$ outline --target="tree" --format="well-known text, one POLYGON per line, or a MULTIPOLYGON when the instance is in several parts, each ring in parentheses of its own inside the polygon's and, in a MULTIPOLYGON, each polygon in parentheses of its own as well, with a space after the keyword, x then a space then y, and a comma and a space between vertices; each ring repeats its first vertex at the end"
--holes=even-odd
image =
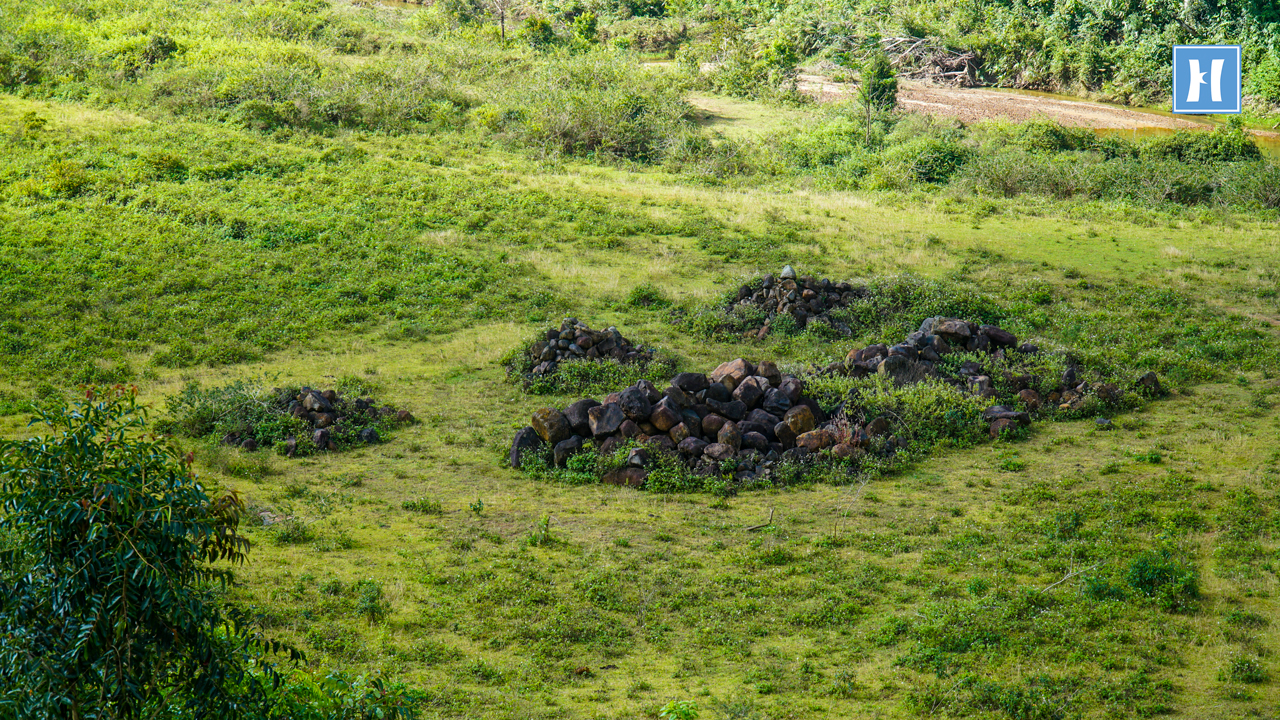
POLYGON ((508 15, 516 5, 517 0, 488 0, 493 12, 499 16, 500 24, 501 39, 505 43, 505 21, 508 15))
POLYGON ((866 144, 870 146, 870 135, 873 116, 882 112, 889 111, 896 107, 897 101, 898 82, 891 63, 884 51, 877 47, 864 61, 861 68, 858 98, 866 114, 866 144))
POLYGON ((136 401, 136 390, 117 386, 103 393, 91 388, 74 407, 40 414, 52 434, 24 441, 0 443, 0 587, 6 588, 0 599, 0 717, 135 718, 167 708, 206 715, 240 716, 262 701, 262 683, 246 683, 244 665, 255 638, 223 611, 215 590, 229 579, 231 571, 212 567, 213 562, 242 563, 249 543, 236 532, 243 504, 234 493, 212 499, 193 474, 191 462, 164 440, 141 434, 146 412, 136 401))

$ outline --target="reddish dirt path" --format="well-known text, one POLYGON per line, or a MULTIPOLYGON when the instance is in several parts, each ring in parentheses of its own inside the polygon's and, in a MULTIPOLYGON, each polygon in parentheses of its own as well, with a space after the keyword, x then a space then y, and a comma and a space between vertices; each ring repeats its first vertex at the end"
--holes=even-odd
MULTIPOLYGON (((1157 128, 1169 130, 1204 128, 1207 124, 1165 114, 1135 110, 1083 100, 1068 99, 1042 93, 1023 93, 977 88, 962 88, 919 81, 900 79, 898 100, 900 109, 956 118, 967 124, 991 118, 1002 118, 1020 122, 1044 116, 1067 126, 1107 129, 1130 129, 1157 128)), ((822 100, 834 100, 852 94, 857 86, 849 83, 836 83, 821 75, 800 74, 799 89, 822 100)), ((1265 137, 1280 138, 1280 133, 1254 130, 1255 134, 1265 137)))

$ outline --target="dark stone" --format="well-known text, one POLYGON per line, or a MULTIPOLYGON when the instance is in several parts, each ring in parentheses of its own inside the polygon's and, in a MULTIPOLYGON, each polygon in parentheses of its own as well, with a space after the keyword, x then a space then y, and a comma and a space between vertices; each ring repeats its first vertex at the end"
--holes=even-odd
POLYGON ((774 429, 774 433, 777 438, 779 443, 785 447, 793 447, 798 436, 787 422, 783 421, 775 425, 774 429))
POLYGON ((589 409, 602 405, 597 401, 590 398, 584 398, 566 407, 564 415, 569 424, 571 429, 574 434, 585 436, 592 435, 589 416, 589 409))
POLYGON ((647 467, 651 462, 651 451, 645 448, 634 448, 628 453, 627 465, 634 467, 647 467))
POLYGON ((1019 346, 1018 351, 1024 354, 1037 354, 1040 350, 1037 345, 1030 343, 1024 343, 1019 346))
POLYGON ((677 447, 669 435, 664 434, 662 435, 654 435, 644 440, 644 444, 659 451, 674 452, 677 447))
POLYGON ((637 488, 642 486, 647 478, 648 472, 642 468, 628 467, 614 469, 608 472, 602 478, 603 483, 620 486, 637 488))
POLYGON ((741 445, 748 448, 764 452, 768 450, 769 444, 767 437, 759 432, 751 431, 742 434, 741 445))
POLYGON ((1161 384, 1157 375, 1155 372, 1148 372, 1140 377, 1136 383, 1140 391, 1149 396, 1163 396, 1165 391, 1161 384))
POLYGON ((677 386, 673 385, 666 388, 663 396, 680 409, 689 408, 693 407, 696 403, 695 397, 677 386))
POLYGON ((727 402, 732 400, 732 391, 722 383, 717 382, 709 384, 705 392, 704 401, 710 403, 711 401, 722 402, 727 402))
POLYGON ((756 376, 751 376, 744 379, 735 389, 733 395, 734 399, 744 404, 748 409, 756 407, 764 397, 766 390, 756 376))
POLYGON ((632 438, 636 437, 642 433, 640 426, 633 421, 626 419, 619 426, 618 431, 623 438, 632 438))
POLYGON ((650 403, 654 403, 658 402, 662 395, 653 383, 646 379, 642 379, 635 384, 635 387, 643 392, 650 403))
POLYGON ((689 437, 680 442, 677 446, 678 451, 684 455, 693 458, 698 458, 702 456, 703 450, 709 445, 705 441, 695 437, 689 437))
POLYGON ((377 444, 381 438, 375 428, 370 427, 362 429, 359 433, 359 437, 361 441, 367 444, 377 444))
POLYGON ((558 467, 564 467, 569 457, 580 452, 583 448, 583 437, 574 434, 573 436, 556 444, 553 449, 553 458, 554 464, 558 467))
POLYGON ((709 382, 705 374, 700 373, 687 372, 677 374, 671 381, 672 385, 678 387, 688 393, 696 393, 702 391, 707 390, 709 386, 709 382))
POLYGON ((757 365, 756 370, 757 375, 764 378, 771 386, 775 388, 780 384, 782 377, 776 363, 769 361, 762 361, 757 365))
POLYGON ((599 442, 597 450, 601 456, 609 456, 613 454, 619 446, 626 442, 626 439, 618 436, 608 436, 603 441, 599 442))
POLYGON ((805 448, 797 446, 784 451, 781 456, 781 460, 794 462, 803 460, 811 453, 805 448))
POLYGON ((543 444, 543 440, 532 427, 526 426, 515 434, 509 456, 510 467, 520 468, 524 457, 528 451, 535 450, 543 444))
POLYGON ((612 403, 608 403, 588 409, 588 415, 591 434, 597 437, 610 434, 617 431, 626 419, 622 410, 618 404, 612 403))
POLYGON ((778 389, 789 401, 793 406, 799 401, 803 391, 803 382, 796 378, 784 378, 780 384, 778 389))
POLYGON ((1015 335, 994 325, 981 325, 978 330, 989 338, 991 343, 997 346, 1012 348, 1018 345, 1017 339, 1015 335))
POLYGON ((241 445, 244 450, 251 451, 256 451, 258 448, 258 443, 254 438, 250 437, 245 439, 241 445))
POLYGON ((546 442, 553 445, 569 437, 572 433, 569 423, 563 414, 554 408, 546 407, 534 412, 530 424, 542 439, 546 442))
POLYGON ((399 410, 396 414, 396 422, 403 424, 410 424, 414 422, 414 416, 407 410, 399 410))
POLYGON ((318 393, 313 392, 306 395, 302 402, 302 406, 307 410, 317 412, 331 412, 333 408, 332 404, 318 393))
POLYGON ((721 404, 720 411, 726 418, 736 421, 743 419, 746 414, 748 409, 745 404, 738 400, 734 400, 729 402, 721 404))
POLYGON ((315 446, 321 450, 327 450, 334 449, 329 430, 325 429, 317 429, 313 434, 312 439, 315 446))
POLYGON ((652 412, 652 405, 646 392, 638 387, 633 386, 621 391, 619 399, 619 405, 626 417, 639 423, 647 420, 652 412))
POLYGON ((904 344, 895 345, 889 349, 889 358, 898 357, 902 357, 910 361, 914 361, 918 356, 918 352, 914 345, 904 344))
POLYGON ((701 422, 702 434, 707 437, 712 438, 716 437, 721 428, 729 421, 722 416, 714 413, 704 417, 701 422))
POLYGON ((672 427, 668 432, 668 435, 677 446, 691 435, 689 430, 685 423, 681 422, 672 427))
POLYGON ((774 388, 767 391, 761 405, 763 411, 779 417, 783 415, 789 410, 792 405, 791 399, 782 390, 774 388))
POLYGON ((868 436, 873 437, 881 437, 889 434, 892 428, 891 422, 888 418, 881 416, 870 421, 865 425, 864 429, 868 436))
POLYGON ((1006 418, 1001 418, 992 422, 989 428, 989 434, 992 439, 995 439, 1006 433, 1011 432, 1016 428, 1017 424, 1014 420, 1006 418))
POLYGON ((742 439, 741 431, 737 427, 735 423, 730 422, 722 426, 716 437, 718 443, 731 446, 736 450, 740 448, 742 439))
POLYGON ((1039 393, 1033 389, 1025 389, 1018 392, 1018 397, 1025 405, 1028 411, 1033 412, 1039 409, 1042 403, 1039 393))
POLYGON ((653 409, 649 419, 656 429, 662 432, 667 432, 673 427, 681 422, 682 418, 679 411, 661 402, 653 409))
POLYGON ((703 450, 703 457, 717 462, 732 458, 736 453, 735 449, 728 445, 719 442, 707 445, 703 450))
POLYGON ((325 412, 316 412, 314 424, 316 428, 326 428, 334 424, 336 418, 336 414, 325 412))
POLYGON ((781 421, 781 417, 785 412, 777 415, 770 413, 763 409, 756 409, 747 414, 744 420, 750 422, 761 424, 771 428, 781 421))

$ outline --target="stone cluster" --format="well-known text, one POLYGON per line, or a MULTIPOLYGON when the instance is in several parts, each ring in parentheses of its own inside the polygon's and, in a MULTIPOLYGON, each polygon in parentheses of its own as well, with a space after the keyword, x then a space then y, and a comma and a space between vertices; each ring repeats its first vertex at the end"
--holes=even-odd
POLYGON ((610 472, 602 479, 609 483, 636 486, 643 484, 657 452, 674 454, 699 473, 718 474, 726 461, 734 460, 735 478, 744 482, 769 471, 777 460, 787 457, 798 458, 829 448, 836 457, 851 458, 873 448, 892 450, 899 446, 898 439, 889 437, 890 422, 883 417, 851 431, 843 417, 832 421, 813 398, 805 394, 803 380, 780 372, 776 364, 767 360, 756 364, 740 358, 722 364, 709 374, 686 372, 674 376, 663 391, 646 380, 599 400, 584 398, 561 410, 550 406, 534 412, 529 425, 516 433, 508 459, 513 467, 520 467, 529 451, 551 446, 553 463, 560 466, 592 442, 601 454, 609 454, 630 439, 639 446, 630 451, 627 466, 610 472))
POLYGON ((533 343, 529 348, 529 363, 532 367, 530 374, 539 376, 553 373, 561 362, 578 359, 604 359, 611 358, 624 363, 645 363, 653 358, 652 350, 640 347, 623 337, 615 326, 597 332, 575 318, 566 318, 561 324, 559 329, 549 328, 545 333, 545 337, 533 343))
MULTIPOLYGON (((303 421, 310 429, 310 441, 319 450, 337 450, 337 439, 353 440, 373 445, 382 439, 374 425, 379 419, 387 418, 399 423, 411 423, 414 419, 410 411, 387 405, 379 407, 372 398, 358 398, 350 402, 334 390, 318 390, 303 386, 296 396, 289 396, 277 388, 275 394, 277 410, 303 421)), ((222 438, 223 444, 238 446, 249 451, 272 445, 278 439, 257 437, 252 429, 245 429, 239 432, 230 432, 222 438)), ((297 454, 298 440, 294 434, 283 439, 286 456, 293 457, 297 454)))
POLYGON ((797 277, 796 271, 789 265, 784 267, 778 276, 769 274, 753 285, 742 285, 736 296, 734 304, 753 306, 763 311, 768 318, 761 327, 752 329, 749 333, 761 340, 768 334, 776 316, 787 315, 793 317, 798 327, 804 328, 811 319, 820 318, 844 335, 852 335, 853 331, 844 323, 829 317, 830 311, 845 307, 859 299, 867 297, 869 291, 864 287, 854 286, 848 283, 808 277, 797 277))
MULTIPOLYGON (((907 440, 894 435, 894 420, 884 416, 856 419, 841 409, 829 418, 798 377, 781 373, 775 363, 766 360, 756 364, 740 358, 722 364, 709 374, 681 372, 662 390, 645 379, 602 400, 584 398, 563 409, 544 407, 533 414, 529 425, 516 433, 508 458, 513 467, 520 467, 528 452, 550 447, 552 463, 559 466, 591 444, 604 456, 628 441, 635 441, 626 466, 609 472, 602 480, 609 483, 634 486, 644 484, 657 452, 675 455, 699 473, 719 474, 729 460, 736 480, 746 481, 771 471, 778 459, 799 459, 821 451, 840 459, 855 460, 867 453, 892 454, 907 446, 907 440)), ((982 364, 968 360, 958 365, 942 362, 941 357, 960 350, 1002 357, 1009 352, 1035 356, 1041 349, 998 327, 952 318, 928 318, 917 330, 896 346, 874 345, 849 352, 847 359, 816 370, 861 378, 878 372, 900 385, 936 378, 971 394, 992 399, 1001 396, 982 364)), ((1063 410, 1080 409, 1088 395, 1106 402, 1118 402, 1123 392, 1113 383, 1093 386, 1077 377, 1077 370, 1069 365, 1061 377, 1048 382, 1030 375, 1001 377, 1002 386, 1016 391, 1018 405, 993 405, 981 414, 991 438, 1032 422, 1030 415, 1049 403, 1063 410), (1056 387, 1043 398, 1031 385, 1056 387)), ((1148 396, 1164 392, 1155 373, 1146 373, 1134 386, 1148 396)))

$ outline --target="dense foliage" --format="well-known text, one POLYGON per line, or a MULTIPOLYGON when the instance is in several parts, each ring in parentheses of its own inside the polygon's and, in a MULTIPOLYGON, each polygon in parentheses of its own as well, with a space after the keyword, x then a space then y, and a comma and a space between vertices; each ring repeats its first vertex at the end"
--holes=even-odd
POLYGON ((243 503, 234 493, 215 499, 196 480, 188 462, 165 442, 140 436, 144 415, 130 391, 116 388, 99 395, 93 390, 71 410, 41 415, 54 435, 0 446, 0 536, 5 540, 0 622, 3 626, 0 702, 19 717, 135 718, 168 704, 186 704, 199 712, 241 714, 256 697, 238 695, 230 686, 240 681, 247 640, 246 630, 230 624, 215 589, 230 578, 229 571, 211 566, 216 561, 244 562, 249 543, 236 532, 243 503))

